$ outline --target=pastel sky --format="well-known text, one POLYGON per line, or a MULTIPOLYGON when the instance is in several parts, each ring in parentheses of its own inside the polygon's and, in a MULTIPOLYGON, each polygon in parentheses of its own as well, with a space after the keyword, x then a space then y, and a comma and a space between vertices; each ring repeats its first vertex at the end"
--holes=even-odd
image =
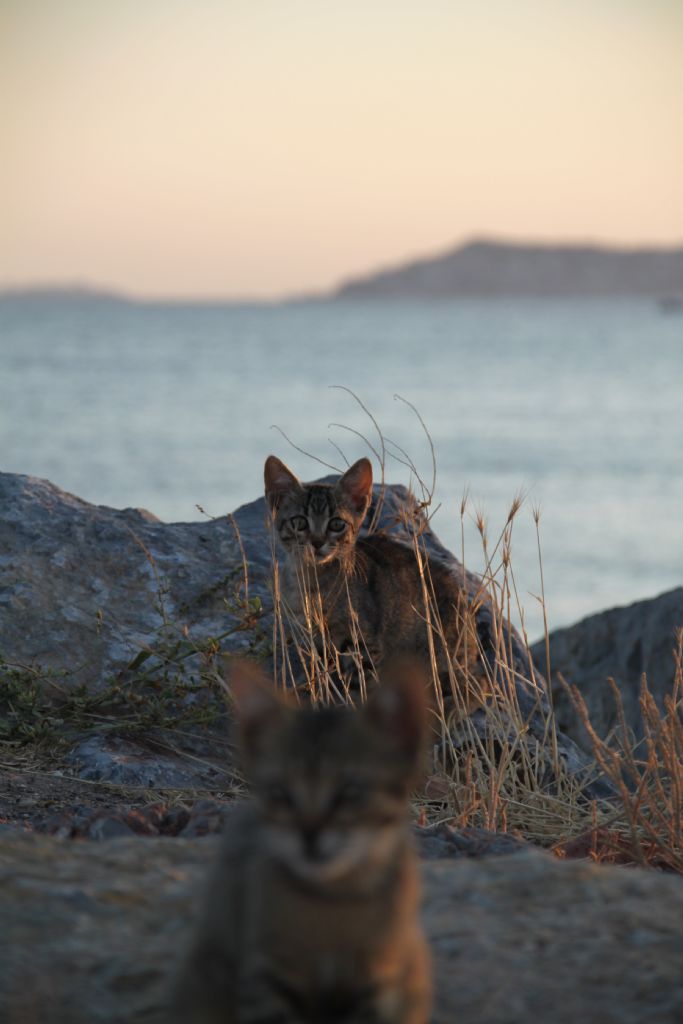
POLYGON ((529 239, 588 239, 629 244, 683 242, 683 2, 677 0, 111 0, 0 0, 0 286, 81 282, 148 296, 271 297, 326 288, 348 275, 441 249, 480 234, 529 239))

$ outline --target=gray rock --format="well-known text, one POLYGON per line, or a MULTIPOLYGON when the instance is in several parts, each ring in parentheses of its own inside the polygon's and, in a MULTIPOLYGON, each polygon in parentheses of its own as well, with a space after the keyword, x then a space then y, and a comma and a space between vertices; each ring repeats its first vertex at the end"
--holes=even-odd
POLYGON ((89 831, 89 838, 100 841, 124 837, 129 837, 134 835, 133 830, 123 821, 120 818, 111 816, 104 816, 96 819, 93 823, 89 831))
MULTIPOLYGON (((179 764, 177 758, 154 752, 142 745, 117 737, 95 735, 77 744, 66 759, 74 766, 77 777, 90 781, 114 783, 118 786, 157 789, 193 790, 207 785, 211 780, 211 767, 203 766, 203 771, 195 770, 187 763, 179 764)), ((213 780, 216 785, 226 774, 225 769, 218 766, 213 769, 213 780)))
POLYGON ((457 830, 443 821, 429 826, 415 827, 414 832, 420 857, 430 860, 447 858, 500 856, 520 852, 530 848, 526 842, 509 833, 495 833, 482 828, 473 827, 457 830))
MULTIPOLYGON (((643 727, 638 704, 642 674, 646 672, 649 690, 662 710, 664 697, 672 693, 675 665, 673 654, 676 643, 675 632, 683 628, 683 588, 677 588, 651 600, 640 601, 624 607, 618 607, 586 618, 573 626, 555 631, 550 636, 550 648, 553 698, 560 728, 586 750, 590 750, 590 740, 564 688, 559 682, 558 675, 577 686, 587 705, 591 721, 602 737, 616 724, 614 699, 607 681, 608 677, 614 678, 619 687, 627 725, 638 740, 643 736, 643 727)), ((531 649, 537 665, 545 665, 545 644, 541 641, 531 649)))
MULTIPOLYGON (((270 597, 271 549, 265 501, 261 498, 238 509, 233 515, 204 523, 164 524, 144 510, 116 510, 87 503, 45 481, 31 477, 0 473, 0 551, 2 555, 0 582, 0 650, 6 659, 21 663, 34 663, 67 673, 70 680, 98 686, 124 668, 157 638, 167 621, 186 628, 195 641, 223 634, 236 621, 226 606, 242 576, 242 548, 248 564, 250 596, 260 597, 264 607, 264 629, 272 629, 272 602, 270 597)), ((380 525, 397 536, 410 539, 397 514, 412 501, 403 485, 386 488, 380 525)), ((462 580, 463 568, 428 528, 423 535, 430 554, 449 563, 462 580)), ((481 639, 490 650, 491 614, 485 602, 479 614, 481 639)), ((512 634, 514 654, 525 677, 529 675, 529 664, 516 634, 512 634)), ((523 695, 524 709, 530 711, 540 696, 536 687, 526 687, 523 695)), ((225 638, 224 650, 243 649, 247 641, 239 634, 225 638)), ((477 576, 465 573, 466 584, 473 596, 481 586, 477 576)))
MULTIPOLYGON (((224 605, 240 572, 241 555, 234 527, 227 517, 206 523, 164 524, 148 512, 130 509, 120 511, 88 503, 62 491, 44 479, 0 473, 0 650, 6 659, 21 663, 34 663, 67 673, 70 681, 96 687, 124 668, 145 646, 154 644, 166 620, 188 628, 198 638, 221 634, 232 620, 224 605)), ((269 562, 267 544, 252 545, 247 537, 254 590, 267 600, 266 578, 269 562)))
MULTIPOLYGON (((534 850, 509 857, 431 861, 423 863, 425 924, 434 957, 437 996, 433 1024, 526 1024, 534 1020, 568 1024, 672 1024, 683 1019, 683 888, 680 878, 653 872, 600 867, 584 862, 562 862, 534 850)), ((0 834, 0 884, 4 922, 0 934, 0 1019, 11 1024, 160 1024, 166 1020, 164 1002, 188 938, 198 903, 196 892, 216 851, 216 840, 119 839, 103 844, 61 842, 50 837, 0 834)))

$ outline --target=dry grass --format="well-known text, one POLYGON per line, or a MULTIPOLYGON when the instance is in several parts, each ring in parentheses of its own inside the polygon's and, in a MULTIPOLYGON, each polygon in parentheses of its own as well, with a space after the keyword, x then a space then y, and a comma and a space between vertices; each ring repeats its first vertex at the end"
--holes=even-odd
POLYGON ((610 742, 599 736, 591 724, 583 697, 577 687, 571 687, 563 680, 576 712, 589 734, 597 763, 619 793, 619 818, 608 827, 595 825, 573 845, 559 844, 558 852, 586 853, 596 860, 659 867, 683 873, 683 725, 681 714, 683 691, 683 629, 679 629, 673 654, 675 669, 672 693, 665 697, 663 712, 658 708, 648 687, 646 675, 642 677, 639 703, 644 732, 644 739, 639 744, 632 743, 624 714, 622 697, 615 681, 608 679, 615 704, 619 726, 610 742))
MULTIPOLYGON (((683 735, 679 713, 682 693, 680 637, 675 689, 660 714, 644 682, 640 699, 646 738, 642 750, 599 737, 590 725, 580 693, 571 690, 575 706, 592 739, 596 770, 613 782, 617 796, 613 801, 597 802, 586 797, 587 775, 581 779, 568 772, 559 753, 557 728, 550 699, 536 685, 512 558, 513 528, 524 501, 522 494, 514 497, 505 523, 495 542, 490 542, 488 526, 482 511, 474 512, 485 563, 480 589, 458 603, 463 641, 451 654, 449 678, 438 678, 438 652, 448 646, 438 613, 426 541, 437 473, 431 440, 416 410, 432 451, 432 478, 428 485, 407 453, 384 437, 374 418, 370 419, 379 441, 368 446, 380 464, 381 487, 369 532, 377 529, 384 500, 385 460, 391 455, 410 470, 413 500, 400 510, 400 525, 412 544, 421 586, 421 602, 415 613, 423 616, 429 639, 433 693, 434 737, 429 775, 424 790, 416 795, 416 812, 422 821, 446 820, 459 827, 478 826, 517 834, 564 857, 575 856, 683 870, 682 817, 683 777, 683 735), (490 601, 492 651, 484 651, 470 623, 481 601, 490 601), (519 618, 525 655, 523 672, 513 650, 509 623, 514 612, 519 618), (520 682, 537 695, 533 712, 520 708, 518 686, 520 682), (474 720, 469 714, 474 699, 482 706, 474 720)), ((299 580, 299 608, 290 608, 284 598, 276 547, 273 539, 274 648, 276 680, 289 687, 294 679, 312 701, 333 702, 362 700, 376 677, 358 621, 350 607, 349 611, 355 630, 352 658, 354 671, 331 642, 314 570, 302 571, 299 580), (357 686, 347 685, 351 673, 357 686)), ((546 677, 551 675, 538 509, 533 510, 539 553, 540 596, 546 635, 546 677)), ((466 494, 460 508, 462 538, 470 501, 466 494)), ((466 583, 464 540, 462 589, 466 583)), ((619 690, 612 684, 619 708, 619 690)))
MULTIPOLYGON (((636 745, 625 721, 619 688, 610 681, 621 726, 605 738, 592 727, 579 690, 566 687, 591 739, 596 770, 613 782, 616 799, 598 803, 586 797, 587 779, 568 772, 559 753, 557 726, 548 695, 537 688, 513 563, 513 531, 524 504, 522 494, 513 498, 506 520, 493 541, 485 516, 464 494, 460 507, 462 577, 455 576, 464 593, 456 606, 462 641, 452 654, 446 678, 437 671, 438 654, 449 647, 437 609, 427 544, 429 523, 435 509, 436 461, 428 432, 417 410, 412 409, 429 443, 431 467, 422 475, 408 453, 386 437, 363 405, 375 435, 372 442, 359 433, 380 466, 379 488, 369 532, 376 531, 387 509, 384 484, 387 460, 392 459, 409 472, 412 499, 396 511, 394 523, 412 546, 420 582, 419 608, 429 635, 434 727, 428 776, 423 790, 415 795, 415 814, 422 821, 448 821, 460 828, 472 826, 515 833, 564 857, 583 856, 603 861, 683 871, 683 629, 677 639, 674 686, 662 709, 657 708, 643 676, 640 703, 645 739, 636 745), (480 587, 471 587, 465 567, 465 518, 472 515, 476 523, 484 565, 480 587), (490 626, 486 652, 471 622, 483 602, 488 602, 490 626), (514 652, 509 623, 514 614, 521 623, 522 659, 514 652), (532 696, 521 707, 518 686, 532 696), (469 713, 474 703, 482 706, 473 718, 469 713)), ((155 640, 139 650, 124 672, 98 692, 66 684, 59 675, 39 667, 0 661, 0 742, 17 758, 34 749, 59 751, 77 735, 93 731, 182 737, 184 730, 222 721, 224 688, 221 666, 227 638, 246 629, 254 657, 273 657, 276 682, 315 702, 353 702, 364 699, 376 676, 357 617, 350 661, 330 642, 315 572, 302 573, 299 582, 301 610, 290 608, 284 597, 275 539, 272 533, 274 617, 271 637, 262 634, 260 599, 250 596, 246 558, 225 602, 230 627, 219 636, 196 640, 165 613, 163 581, 158 580, 158 603, 163 623, 155 640)), ((533 510, 538 544, 539 587, 546 641, 544 672, 549 680, 551 671, 538 509, 533 510)))

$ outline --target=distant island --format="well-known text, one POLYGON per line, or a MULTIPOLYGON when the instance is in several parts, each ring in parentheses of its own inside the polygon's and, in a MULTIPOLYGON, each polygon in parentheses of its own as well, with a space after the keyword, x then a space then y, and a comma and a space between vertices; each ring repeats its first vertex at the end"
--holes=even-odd
POLYGON ((62 303, 89 305, 99 303, 142 306, 168 305, 206 307, 278 305, 284 303, 304 304, 343 300, 445 300, 464 297, 522 297, 539 298, 642 297, 656 300, 664 312, 683 312, 683 247, 620 247, 608 245, 521 243, 491 239, 475 239, 442 254, 409 261, 374 273, 352 276, 330 291, 300 293, 284 299, 255 299, 214 296, 147 297, 125 294, 90 284, 39 284, 0 288, 0 302, 51 306, 62 303))
POLYGON ((38 284, 0 288, 0 300, 8 302, 24 303, 29 302, 33 304, 44 303, 52 305, 56 303, 78 303, 82 304, 101 303, 131 304, 136 301, 123 294, 93 286, 77 284, 49 285, 38 284))
POLYGON ((405 263, 396 267, 348 279, 329 296, 336 300, 413 299, 445 299, 468 296, 475 297, 563 297, 638 296, 676 299, 683 296, 683 248, 621 248, 595 245, 547 244, 521 244, 489 240, 474 240, 443 254, 405 263))

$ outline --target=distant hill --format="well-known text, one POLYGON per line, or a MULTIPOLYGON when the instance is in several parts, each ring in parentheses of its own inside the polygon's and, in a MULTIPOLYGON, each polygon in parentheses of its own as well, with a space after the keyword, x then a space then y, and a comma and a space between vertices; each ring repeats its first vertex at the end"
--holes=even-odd
POLYGON ((128 303, 133 301, 126 296, 107 290, 86 286, 70 286, 29 285, 21 287, 0 288, 0 300, 6 302, 27 303, 90 303, 101 302, 128 303))
POLYGON ((623 248, 583 245, 516 244, 485 240, 476 240, 438 256, 422 259, 346 281, 331 296, 335 299, 380 299, 403 298, 445 299, 461 296, 495 297, 500 296, 559 297, 639 296, 662 297, 683 295, 683 248, 623 248))

